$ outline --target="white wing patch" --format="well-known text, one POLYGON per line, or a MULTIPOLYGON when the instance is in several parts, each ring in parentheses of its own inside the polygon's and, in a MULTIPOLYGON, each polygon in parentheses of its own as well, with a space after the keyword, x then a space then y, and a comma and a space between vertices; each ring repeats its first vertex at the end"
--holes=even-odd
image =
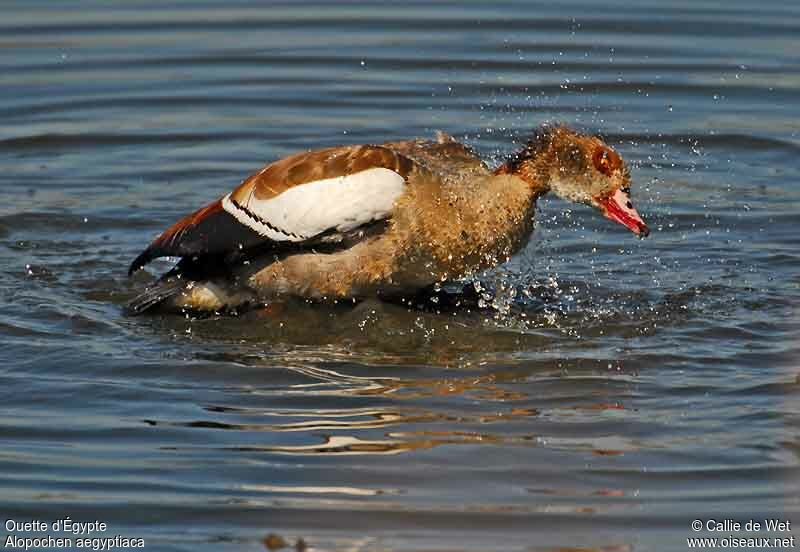
POLYGON ((345 232, 367 223, 385 218, 389 215, 398 196, 403 192, 405 180, 401 175, 389 169, 376 167, 350 175, 314 181, 293 187, 273 198, 260 200, 252 198, 244 205, 239 204, 226 195, 222 202, 223 209, 235 217, 238 221, 273 241, 303 241, 332 229, 345 232))

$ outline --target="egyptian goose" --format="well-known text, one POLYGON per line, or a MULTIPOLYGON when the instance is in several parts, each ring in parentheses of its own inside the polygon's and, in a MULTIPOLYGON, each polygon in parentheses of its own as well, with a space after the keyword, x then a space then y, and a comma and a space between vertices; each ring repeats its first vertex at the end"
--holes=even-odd
POLYGON ((268 165, 242 182, 235 190, 177 222, 154 240, 130 265, 129 275, 157 257, 182 257, 181 261, 154 286, 129 303, 131 312, 139 313, 157 305, 196 311, 222 311, 287 295, 319 300, 331 300, 412 295, 429 286, 501 264, 522 247, 531 234, 536 200, 549 191, 567 200, 590 205, 643 238, 650 231, 630 202, 630 174, 619 154, 597 137, 584 135, 563 126, 542 127, 528 143, 493 171, 472 150, 441 132, 435 141, 416 140, 336 147, 295 154, 268 165))

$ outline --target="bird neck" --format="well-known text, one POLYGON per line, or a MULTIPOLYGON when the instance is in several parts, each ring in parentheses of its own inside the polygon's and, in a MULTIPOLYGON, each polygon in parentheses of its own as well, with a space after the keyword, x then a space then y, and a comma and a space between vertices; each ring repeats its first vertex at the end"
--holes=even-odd
POLYGON ((494 171, 494 175, 510 175, 519 178, 529 185, 533 200, 550 191, 551 180, 555 159, 555 146, 559 136, 559 129, 555 129, 545 129, 529 141, 521 148, 510 156, 507 160, 494 171))

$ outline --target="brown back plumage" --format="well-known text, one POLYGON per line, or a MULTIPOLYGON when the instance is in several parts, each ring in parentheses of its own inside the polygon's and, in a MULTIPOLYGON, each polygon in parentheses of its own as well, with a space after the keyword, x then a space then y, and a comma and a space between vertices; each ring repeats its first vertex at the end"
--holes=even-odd
MULTIPOLYGON (((450 175, 488 174, 488 168, 473 151, 443 132, 438 132, 436 140, 410 140, 390 142, 380 145, 350 145, 298 153, 273 162, 247 178, 230 194, 230 200, 248 213, 254 201, 271 199, 294 187, 311 182, 355 174, 372 168, 385 168, 395 172, 407 180, 422 179, 430 183, 446 181, 450 175)), ((131 273, 156 258, 165 256, 194 257, 221 255, 270 243, 269 239, 242 224, 222 207, 221 199, 177 221, 157 238, 136 259, 129 268, 131 273)))
POLYGON ((272 163, 248 178, 231 194, 231 198, 241 205, 247 205, 251 197, 258 199, 270 199, 293 187, 310 182, 354 174, 368 169, 381 167, 392 170, 406 178, 413 168, 413 162, 398 152, 383 146, 364 145, 337 147, 295 154, 272 163))
POLYGON ((409 140, 383 143, 383 146, 403 155, 445 179, 450 175, 454 175, 460 173, 487 172, 488 170, 485 164, 471 148, 457 141, 449 135, 440 131, 437 135, 437 141, 421 140, 409 140))

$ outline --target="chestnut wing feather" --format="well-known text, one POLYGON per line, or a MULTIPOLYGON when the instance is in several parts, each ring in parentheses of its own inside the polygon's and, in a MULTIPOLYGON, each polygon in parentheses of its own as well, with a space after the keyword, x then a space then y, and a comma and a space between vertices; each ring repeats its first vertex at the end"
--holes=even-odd
POLYGON ((248 178, 231 193, 180 220, 160 235, 130 264, 129 275, 155 258, 166 256, 193 257, 220 255, 273 243, 293 242, 297 247, 323 233, 348 232, 357 227, 389 216, 394 200, 402 191, 407 177, 414 167, 414 161, 386 147, 365 145, 333 148, 297 154, 272 163, 248 178))

